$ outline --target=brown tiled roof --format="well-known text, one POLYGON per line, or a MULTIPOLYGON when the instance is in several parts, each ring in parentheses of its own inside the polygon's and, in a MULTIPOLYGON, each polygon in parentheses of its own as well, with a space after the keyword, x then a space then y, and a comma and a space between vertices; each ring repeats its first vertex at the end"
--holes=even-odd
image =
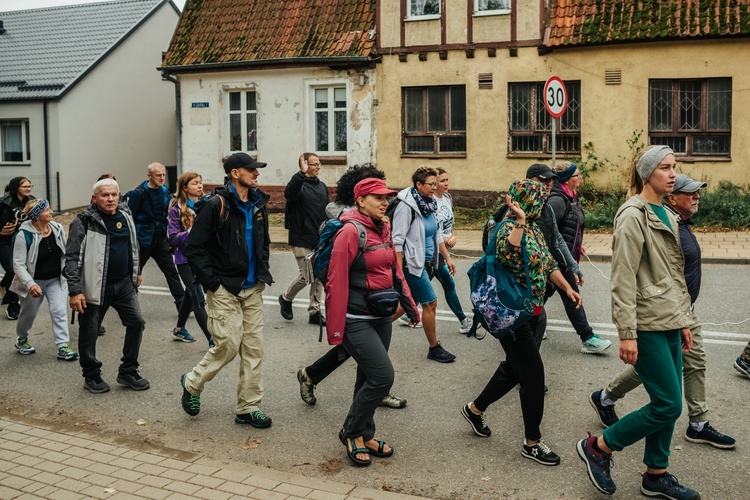
POLYGON ((297 58, 364 57, 371 56, 375 43, 375 0, 187 0, 184 11, 163 63, 164 67, 200 64, 271 60, 297 58))
POLYGON ((549 23, 549 39, 544 42, 549 47, 587 45, 622 42, 670 40, 692 38, 750 35, 750 0, 555 0, 549 23))

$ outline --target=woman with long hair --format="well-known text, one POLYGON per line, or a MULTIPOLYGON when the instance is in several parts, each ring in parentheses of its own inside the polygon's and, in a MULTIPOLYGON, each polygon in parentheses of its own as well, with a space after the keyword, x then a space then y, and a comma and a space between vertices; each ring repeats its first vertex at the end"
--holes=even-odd
POLYGON ((173 339, 185 342, 194 342, 195 338, 184 328, 191 310, 197 322, 207 339, 210 348, 215 347, 207 326, 207 315, 203 290, 196 280, 184 254, 184 250, 188 235, 193 225, 195 215, 194 206, 203 194, 202 177, 197 172, 189 171, 184 173, 179 177, 175 197, 171 202, 168 217, 167 233, 177 270, 185 286, 185 293, 178 312, 177 324, 172 333, 173 339))
POLYGON ((24 209, 25 220, 20 226, 14 243, 13 256, 13 266, 15 274, 10 288, 20 296, 21 309, 16 328, 17 338, 15 346, 19 353, 26 355, 36 353, 35 349, 28 340, 29 332, 32 327, 42 301, 46 296, 49 307, 52 331, 57 349, 57 358, 68 361, 75 360, 79 354, 69 347, 70 341, 67 312, 68 300, 68 290, 67 281, 62 274, 64 262, 66 240, 64 228, 52 219, 52 210, 47 200, 29 200, 24 209))
POLYGON ((586 463, 588 476, 598 491, 611 495, 617 490, 610 473, 612 454, 645 438, 644 461, 647 470, 642 476, 641 492, 648 496, 690 500, 701 498, 699 493, 682 485, 667 470, 674 426, 682 411, 682 353, 692 349, 692 336, 689 327, 695 321, 684 276, 684 266, 677 220, 662 204, 664 196, 672 192, 676 177, 674 152, 668 146, 650 146, 640 151, 632 163, 629 197, 616 213, 614 221, 612 266, 611 272, 612 317, 618 331, 620 360, 635 367, 650 398, 649 403, 615 422, 599 437, 590 435, 576 444, 578 455, 586 463))
POLYGON ((36 199, 30 194, 33 186, 30 180, 25 177, 15 177, 6 185, 4 194, 0 199, 0 262, 5 274, 0 284, 0 288, 5 289, 5 295, 2 300, 2 304, 8 304, 6 315, 9 320, 17 320, 19 316, 20 306, 18 295, 9 289, 14 276, 12 258, 12 237, 17 232, 23 217, 23 210, 29 200, 36 199))

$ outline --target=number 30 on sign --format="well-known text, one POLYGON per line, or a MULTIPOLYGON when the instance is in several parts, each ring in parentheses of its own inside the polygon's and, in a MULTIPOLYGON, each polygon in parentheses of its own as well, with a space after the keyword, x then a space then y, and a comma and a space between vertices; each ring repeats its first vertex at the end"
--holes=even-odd
POLYGON ((560 118, 564 113, 567 107, 568 101, 568 97, 567 90, 562 80, 556 76, 551 76, 546 82, 544 88, 544 101, 547 112, 554 118, 560 118))

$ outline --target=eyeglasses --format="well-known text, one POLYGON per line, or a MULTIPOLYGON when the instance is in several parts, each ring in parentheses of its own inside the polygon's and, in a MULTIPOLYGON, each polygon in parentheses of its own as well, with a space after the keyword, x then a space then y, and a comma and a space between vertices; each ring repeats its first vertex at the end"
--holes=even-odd
POLYGON ((28 185, 23 185, 19 186, 19 189, 32 189, 33 187, 34 186, 30 184, 28 185))
POLYGON ((308 167, 310 167, 319 168, 321 165, 321 163, 308 163, 308 167))
POLYGON ((435 188, 439 185, 438 184, 437 182, 433 182, 431 183, 423 183, 421 184, 426 185, 434 189, 435 188))

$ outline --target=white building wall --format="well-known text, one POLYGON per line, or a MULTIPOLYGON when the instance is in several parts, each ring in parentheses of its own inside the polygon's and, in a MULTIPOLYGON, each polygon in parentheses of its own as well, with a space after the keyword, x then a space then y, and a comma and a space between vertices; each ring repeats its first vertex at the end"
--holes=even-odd
POLYGON ((324 159, 320 179, 332 186, 348 165, 375 161, 373 106, 375 77, 371 70, 334 71, 327 68, 299 68, 178 75, 181 87, 182 139, 182 171, 194 170, 201 173, 205 184, 222 184, 224 175, 220 160, 230 153, 228 91, 255 90, 257 94, 258 150, 249 152, 269 166, 261 172, 260 185, 285 185, 298 168, 298 158, 301 152, 314 151, 313 132, 314 103, 311 87, 318 85, 345 85, 347 90, 347 112, 348 120, 346 165, 327 165, 324 159), (208 102, 208 107, 193 108, 193 103, 203 106, 208 102))
POLYGON ((58 117, 59 152, 50 162, 61 174, 61 204, 63 209, 89 204, 92 185, 103 172, 114 172, 123 192, 127 191, 146 178, 146 165, 155 161, 168 165, 176 165, 175 87, 173 83, 163 80, 156 68, 160 66, 162 51, 167 49, 180 15, 169 4, 165 4, 78 84, 59 102, 58 117))
POLYGON ((24 161, 18 164, 0 162, 0 188, 4 187, 10 179, 19 176, 27 177, 32 180, 34 187, 32 194, 38 197, 46 197, 45 187, 43 183, 45 171, 44 142, 44 127, 43 104, 39 102, 9 102, 0 104, 0 121, 11 120, 29 120, 29 141, 30 161, 24 161))

